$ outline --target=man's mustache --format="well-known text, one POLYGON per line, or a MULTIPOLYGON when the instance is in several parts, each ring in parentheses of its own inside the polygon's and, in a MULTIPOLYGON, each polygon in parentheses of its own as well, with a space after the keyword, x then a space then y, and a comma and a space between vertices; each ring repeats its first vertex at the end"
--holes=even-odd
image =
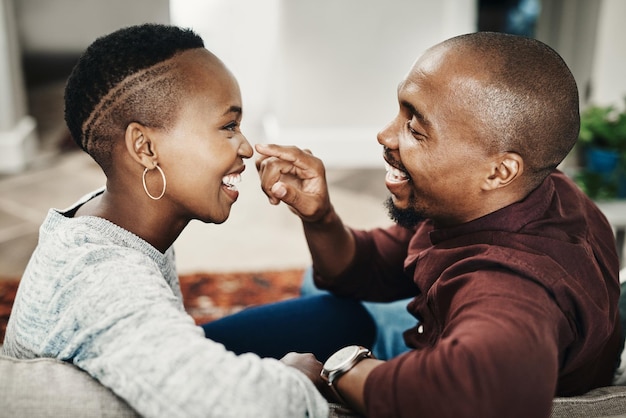
POLYGON ((392 156, 392 152, 388 147, 384 147, 384 157, 387 162, 394 167, 400 170, 405 172, 407 175, 409 174, 404 165, 398 160, 394 157, 392 156))

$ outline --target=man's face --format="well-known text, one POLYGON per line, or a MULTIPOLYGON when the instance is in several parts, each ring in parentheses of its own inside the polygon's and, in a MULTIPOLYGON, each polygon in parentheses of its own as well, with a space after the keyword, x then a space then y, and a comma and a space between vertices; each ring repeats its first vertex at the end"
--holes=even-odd
POLYGON ((385 148, 384 157, 388 166, 386 184, 391 194, 391 215, 400 223, 409 226, 419 217, 430 218, 442 225, 453 225, 466 222, 480 216, 483 197, 480 185, 488 169, 487 153, 484 149, 479 133, 481 126, 479 113, 471 104, 471 92, 481 84, 480 75, 471 70, 471 60, 442 46, 430 50, 418 60, 406 78, 398 87, 399 114, 378 135, 378 140, 385 148))

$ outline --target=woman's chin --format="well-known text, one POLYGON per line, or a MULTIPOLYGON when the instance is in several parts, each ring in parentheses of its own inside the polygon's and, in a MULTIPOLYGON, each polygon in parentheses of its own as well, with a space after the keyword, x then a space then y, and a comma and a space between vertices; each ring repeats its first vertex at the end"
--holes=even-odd
POLYGON ((217 224, 221 224, 223 223, 229 218, 230 214, 230 207, 226 211, 218 214, 214 213, 210 214, 208 214, 197 219, 204 223, 217 224))

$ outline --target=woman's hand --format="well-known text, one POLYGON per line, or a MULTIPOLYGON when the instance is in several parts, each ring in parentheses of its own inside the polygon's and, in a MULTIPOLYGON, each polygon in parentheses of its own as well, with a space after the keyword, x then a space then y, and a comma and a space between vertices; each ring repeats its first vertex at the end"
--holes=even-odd
POLYGON ((314 383, 318 390, 328 401, 335 402, 339 402, 330 388, 321 378, 322 363, 318 361, 314 355, 310 353, 301 353, 289 352, 280 361, 289 366, 299 370, 303 373, 314 383))

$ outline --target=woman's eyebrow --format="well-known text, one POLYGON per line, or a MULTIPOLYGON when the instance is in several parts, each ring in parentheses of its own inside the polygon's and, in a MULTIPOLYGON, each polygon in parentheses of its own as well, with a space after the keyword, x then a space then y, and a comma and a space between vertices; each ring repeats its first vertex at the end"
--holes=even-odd
POLYGON ((230 113, 242 114, 242 107, 233 105, 234 106, 230 106, 223 115, 224 116, 230 113))

